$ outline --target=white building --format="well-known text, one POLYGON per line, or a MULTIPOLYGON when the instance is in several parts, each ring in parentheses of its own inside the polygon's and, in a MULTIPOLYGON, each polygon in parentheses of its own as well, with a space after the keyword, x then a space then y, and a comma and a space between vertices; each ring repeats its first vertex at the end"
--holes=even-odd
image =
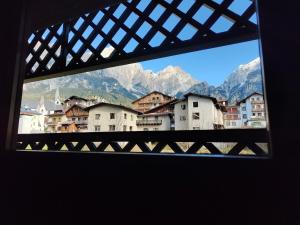
POLYGON ((18 132, 19 134, 34 133, 44 133, 45 131, 45 125, 44 120, 45 122, 45 116, 35 111, 27 110, 21 110, 20 115, 19 121, 18 132))
POLYGON ((85 108, 85 110, 89 111, 88 122, 88 132, 97 132, 118 131, 137 131, 137 127, 136 123, 139 112, 125 106, 112 104, 108 103, 99 103, 92 106, 85 108))
POLYGON ((136 123, 138 131, 156 131, 171 130, 171 120, 173 116, 173 113, 167 112, 163 112, 159 113, 152 113, 140 115, 138 115, 136 123))
POLYGON ((176 102, 174 107, 175 125, 175 130, 202 130, 215 129, 219 129, 224 127, 223 115, 222 111, 225 111, 224 106, 220 106, 215 98, 191 93, 185 94, 183 99, 176 102))
POLYGON ((250 95, 244 99, 238 102, 239 107, 240 105, 242 127, 249 128, 249 127, 258 128, 265 128, 266 126, 266 116, 264 103, 264 99, 262 94, 255 92, 254 93, 250 95))

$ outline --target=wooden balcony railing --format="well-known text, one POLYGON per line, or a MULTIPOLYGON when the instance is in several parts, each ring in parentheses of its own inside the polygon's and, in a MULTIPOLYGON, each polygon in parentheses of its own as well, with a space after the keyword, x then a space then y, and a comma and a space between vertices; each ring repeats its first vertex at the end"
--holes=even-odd
POLYGON ((156 120, 137 120, 136 123, 137 126, 146 125, 160 125, 162 124, 162 120, 158 120, 158 119, 156 120))
POLYGON ((127 132, 110 132, 88 133, 75 133, 53 134, 19 134, 17 140, 17 150, 46 151, 94 152, 119 153, 140 153, 149 154, 170 153, 184 155, 206 154, 221 155, 245 155, 268 156, 268 133, 266 129, 233 129, 229 130, 208 130, 186 131, 127 132))

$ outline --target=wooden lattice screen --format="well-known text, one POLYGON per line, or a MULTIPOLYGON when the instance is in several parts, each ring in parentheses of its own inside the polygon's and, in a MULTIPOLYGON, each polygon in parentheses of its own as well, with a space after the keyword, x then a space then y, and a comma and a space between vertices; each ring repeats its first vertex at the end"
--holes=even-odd
POLYGON ((28 39, 25 82, 54 76, 71 74, 144 60, 208 48, 250 40, 258 38, 256 22, 250 19, 256 14, 254 2, 246 0, 250 5, 241 13, 230 9, 235 0, 226 0, 220 1, 212 0, 130 0, 83 15, 80 17, 33 32, 28 39), (226 29, 219 29, 220 23, 226 24, 226 29))
POLYGON ((164 131, 150 132, 120 132, 80 133, 48 134, 22 134, 18 136, 17 145, 17 149, 24 150, 35 150, 83 152, 101 152, 134 153, 155 154, 160 153, 189 155, 194 154, 232 155, 245 155, 266 156, 268 153, 268 147, 266 143, 268 142, 268 136, 265 129, 253 129, 249 130, 218 130, 196 131, 164 131))

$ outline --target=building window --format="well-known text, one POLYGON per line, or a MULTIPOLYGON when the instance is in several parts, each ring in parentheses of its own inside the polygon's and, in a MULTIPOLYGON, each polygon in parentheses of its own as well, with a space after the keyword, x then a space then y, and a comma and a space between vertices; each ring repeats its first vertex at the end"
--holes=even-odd
POLYGON ((95 114, 95 119, 98 120, 100 119, 100 114, 95 114))
POLYGON ((243 114, 243 119, 247 119, 247 114, 243 114))
POLYGON ((109 125, 109 131, 115 131, 115 125, 109 125))
POLYGON ((252 116, 255 116, 257 114, 253 113, 252 112, 252 116))
POLYGON ((155 116, 155 120, 158 120, 158 116, 155 116))
POLYGON ((198 113, 192 113, 192 119, 195 120, 199 120, 200 114, 198 113))
POLYGON ((232 122, 232 126, 236 126, 236 122, 232 122))
POLYGON ((196 108, 198 107, 198 102, 193 102, 193 107, 196 108))
POLYGON ((95 131, 98 132, 96 131, 100 131, 100 126, 98 125, 95 126, 95 131))
POLYGON ((260 99, 261 98, 257 97, 257 101, 260 101, 260 99))
POLYGON ((83 120, 87 120, 89 118, 85 117, 84 116, 83 120))
POLYGON ((258 113, 258 116, 261 117, 262 115, 262 113, 258 113))
POLYGON ((186 120, 186 116, 180 116, 180 121, 185 121, 186 120))
POLYGON ((160 129, 156 128, 153 128, 154 131, 158 131, 160 129))
POLYGON ((124 119, 127 119, 127 115, 128 114, 124 113, 124 119))
POLYGON ((186 109, 186 105, 184 104, 182 104, 181 107, 182 110, 185 110, 186 109))
POLYGON ((127 126, 125 125, 123 125, 123 131, 126 131, 127 130, 127 126))
POLYGON ((143 131, 149 131, 149 129, 148 128, 144 128, 143 131))
POLYGON ((246 107, 242 107, 242 111, 246 111, 246 107))
POLYGON ((254 101, 255 99, 256 98, 251 98, 251 101, 254 101))
POLYGON ((193 130, 200 130, 200 127, 193 127, 193 130))
POLYGON ((230 121, 226 121, 226 125, 229 126, 230 126, 230 121))
POLYGON ((72 121, 75 121, 76 119, 77 118, 72 118, 72 121))
POLYGON ((110 113, 110 119, 115 119, 115 113, 110 113))
POLYGON ((132 131, 133 129, 132 125, 131 127, 130 125, 129 130, 132 131))

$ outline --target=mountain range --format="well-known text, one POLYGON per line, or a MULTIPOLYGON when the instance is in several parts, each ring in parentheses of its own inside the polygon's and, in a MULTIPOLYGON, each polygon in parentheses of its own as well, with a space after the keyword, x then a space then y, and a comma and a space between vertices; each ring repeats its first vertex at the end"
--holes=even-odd
POLYGON ((99 96, 109 102, 130 105, 130 102, 152 91, 159 91, 175 97, 180 98, 186 93, 191 92, 209 96, 226 98, 231 103, 246 97, 254 91, 262 93, 262 80, 260 63, 260 59, 258 58, 246 64, 241 65, 232 72, 220 86, 213 86, 204 81, 200 81, 195 79, 181 68, 177 66, 169 66, 158 72, 154 72, 150 70, 145 70, 140 63, 136 63, 110 68, 68 76, 29 83, 23 85, 23 106, 27 102, 38 102, 41 96, 49 100, 54 100, 55 92, 58 87, 61 98, 66 98, 72 95, 76 95, 82 97, 95 96, 99 96))

